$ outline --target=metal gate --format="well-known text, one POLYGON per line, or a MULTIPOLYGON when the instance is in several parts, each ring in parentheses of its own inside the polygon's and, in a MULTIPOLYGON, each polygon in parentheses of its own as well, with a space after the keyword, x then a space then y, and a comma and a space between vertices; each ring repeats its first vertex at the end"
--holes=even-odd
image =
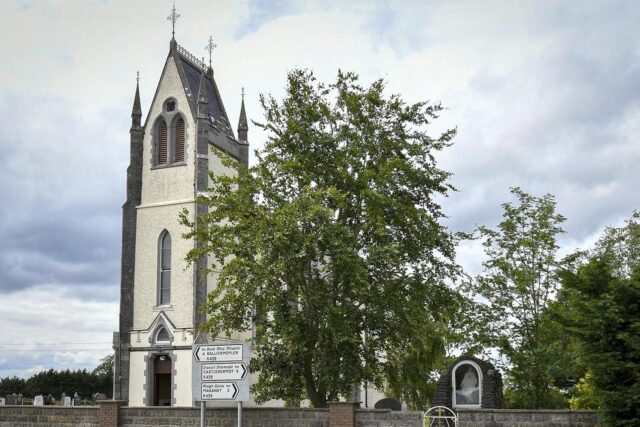
POLYGON ((437 406, 430 408, 424 413, 425 427, 457 427, 458 425, 457 416, 454 411, 446 407, 442 406, 437 406))

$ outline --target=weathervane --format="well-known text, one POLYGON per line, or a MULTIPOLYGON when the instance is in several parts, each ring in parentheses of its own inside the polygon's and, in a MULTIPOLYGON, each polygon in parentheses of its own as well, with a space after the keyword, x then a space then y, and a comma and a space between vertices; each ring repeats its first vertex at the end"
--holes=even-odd
POLYGON ((175 0, 174 0, 172 9, 171 10, 171 14, 166 19, 172 23, 172 39, 176 38, 175 37, 175 24, 180 15, 176 13, 175 0))
POLYGON ((209 53, 209 68, 212 68, 212 54, 213 50, 217 47, 217 43, 216 45, 213 41, 212 35, 211 37, 210 35, 208 43, 205 47, 205 48, 209 53))

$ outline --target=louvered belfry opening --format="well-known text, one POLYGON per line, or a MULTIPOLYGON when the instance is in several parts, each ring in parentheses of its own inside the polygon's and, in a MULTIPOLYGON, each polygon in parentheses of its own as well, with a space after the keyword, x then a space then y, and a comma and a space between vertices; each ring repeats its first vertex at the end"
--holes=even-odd
POLYGON ((168 138, 168 128, 166 122, 163 120, 161 120, 159 128, 158 153, 158 164, 166 164, 168 159, 168 146, 167 142, 168 138))
POLYGON ((180 162, 184 161, 185 141, 185 124, 183 118, 178 118, 176 121, 176 125, 175 127, 176 133, 175 142, 176 140, 175 149, 175 161, 180 162))

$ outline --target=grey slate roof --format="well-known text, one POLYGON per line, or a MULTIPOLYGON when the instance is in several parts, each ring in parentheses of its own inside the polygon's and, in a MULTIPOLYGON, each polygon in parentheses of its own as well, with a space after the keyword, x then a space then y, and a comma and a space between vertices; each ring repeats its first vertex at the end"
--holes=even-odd
MULTIPOLYGON (((217 86, 213 77, 205 72, 206 88, 207 92, 209 113, 212 114, 215 120, 224 122, 227 126, 224 126, 223 131, 235 139, 233 131, 229 125, 229 121, 221 98, 217 86)), ((200 80, 203 72, 188 59, 178 53, 180 59, 179 63, 182 67, 191 95, 190 100, 197 111, 197 101, 198 97, 200 80)))

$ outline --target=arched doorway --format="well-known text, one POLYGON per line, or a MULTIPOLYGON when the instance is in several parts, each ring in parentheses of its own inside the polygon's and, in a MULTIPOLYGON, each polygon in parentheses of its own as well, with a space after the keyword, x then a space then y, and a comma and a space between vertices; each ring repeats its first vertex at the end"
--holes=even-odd
POLYGON ((172 362, 168 355, 160 355, 155 358, 153 365, 153 406, 171 406, 172 400, 172 362))

